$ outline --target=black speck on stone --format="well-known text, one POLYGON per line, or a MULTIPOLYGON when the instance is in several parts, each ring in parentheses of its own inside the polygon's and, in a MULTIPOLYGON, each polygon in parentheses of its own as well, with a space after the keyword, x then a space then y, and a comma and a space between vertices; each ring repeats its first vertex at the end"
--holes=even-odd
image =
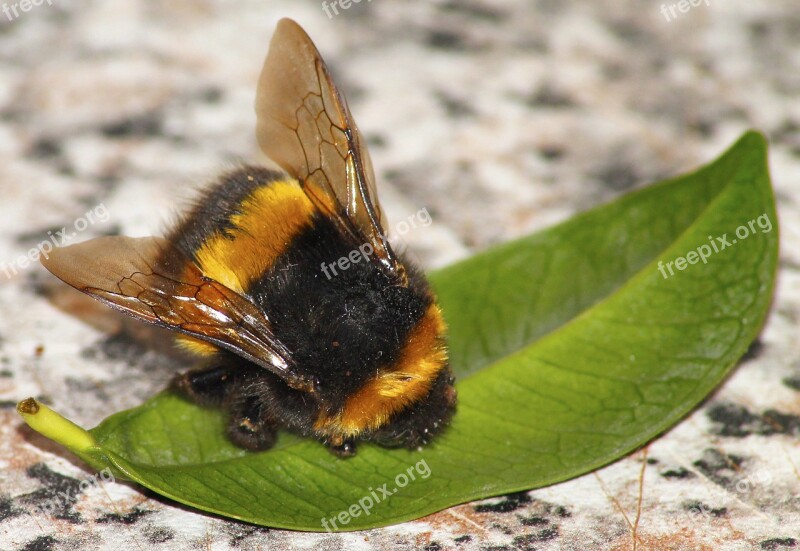
POLYGON ((535 549, 534 544, 552 540, 558 537, 559 533, 557 528, 551 527, 535 533, 518 536, 513 539, 514 546, 518 549, 535 549))
POLYGON ((546 84, 538 89, 530 96, 526 102, 530 107, 563 108, 574 106, 575 102, 564 92, 557 89, 550 85, 546 84))
POLYGON ((12 498, 8 495, 0 496, 0 522, 13 517, 17 516, 22 513, 22 511, 14 507, 12 498))
MULTIPOLYGON (((11 370, 7 369, 4 369, 0 370, 0 377, 9 378, 13 377, 13 373, 11 370)), ((7 358, 3 358, 3 360, 7 360, 7 358)))
POLYGON ((646 461, 646 464, 649 465, 654 465, 659 463, 658 459, 650 457, 648 457, 646 461))
POLYGON ((791 435, 789 436, 800 434, 800 416, 783 413, 772 409, 764 411, 762 418, 765 426, 765 430, 762 434, 767 435, 776 434, 791 435))
POLYGON ((512 535, 513 531, 509 526, 495 522, 491 524, 491 528, 492 528, 506 535, 512 535))
POLYGON ((502 501, 494 504, 483 504, 475 506, 475 511, 479 513, 506 513, 514 511, 532 501, 527 492, 520 492, 506 495, 502 501))
POLYGON ((52 515, 56 518, 75 523, 82 521, 79 513, 73 510, 73 506, 81 492, 80 486, 82 481, 74 478, 62 475, 53 471, 43 463, 37 463, 27 469, 26 474, 42 483, 44 487, 19 497, 19 501, 52 515))
POLYGON ((724 486, 728 486, 732 484, 744 461, 742 457, 731 454, 724 454, 717 449, 709 448, 704 450, 702 458, 694 462, 693 465, 710 479, 716 483, 724 486))
POLYGON ((465 43, 462 36, 455 32, 447 30, 438 29, 430 31, 430 32, 426 40, 427 44, 433 48, 445 50, 463 50, 465 47, 465 43))
POLYGON ((719 423, 721 426, 711 431, 722 436, 728 436, 743 437, 759 431, 760 419, 743 406, 726 402, 712 405, 707 411, 707 416, 712 422, 719 423))
POLYGON ((749 23, 750 31, 755 39, 761 40, 765 38, 769 31, 771 27, 766 21, 761 20, 749 23))
POLYGON ((473 19, 480 19, 495 23, 499 23, 506 19, 506 14, 503 12, 487 5, 483 5, 477 2, 466 2, 462 0, 453 0, 442 4, 441 9, 453 13, 460 13, 473 19))
POLYGON ((549 524, 549 520, 548 520, 540 516, 533 515, 535 516, 526 517, 521 519, 521 524, 527 526, 541 526, 549 524))
POLYGON ((56 539, 48 535, 40 536, 33 540, 32 540, 19 549, 19 551, 51 551, 55 549, 55 544, 58 543, 56 539))
POLYGON ((800 416, 784 413, 773 409, 767 410, 760 416, 749 411, 742 406, 728 403, 714 404, 707 412, 708 418, 722 426, 712 429, 714 433, 724 436, 743 437, 752 434, 757 434, 767 436, 777 434, 793 436, 800 433, 800 416))
POLYGON ((612 159, 608 164, 596 172, 595 176, 607 187, 615 191, 620 191, 630 189, 639 179, 639 175, 633 166, 618 159, 612 159))
POLYGON ((475 115, 475 112, 471 105, 462 99, 453 96, 441 91, 440 91, 435 94, 437 99, 444 109, 447 115, 453 118, 461 118, 475 115))
POLYGON ((387 139, 383 134, 375 133, 371 133, 366 136, 366 140, 369 146, 378 148, 385 147, 387 143, 387 139))
POLYGON ((41 228, 16 234, 14 238, 15 242, 24 246, 33 246, 37 245, 43 241, 50 240, 52 235, 57 241, 61 241, 61 235, 62 227, 51 227, 49 228, 41 228))
POLYGON ((773 141, 777 143, 787 144, 791 153, 796 155, 800 153, 800 124, 792 119, 785 119, 782 123, 775 131, 771 133, 773 141))
POLYGON ((454 538, 454 541, 458 544, 467 543, 472 541, 472 536, 468 535, 465 535, 454 538))
POLYGON ((785 378, 782 381, 784 385, 795 390, 800 391, 800 375, 796 375, 798 376, 793 376, 785 378))
POLYGON ((57 172, 62 175, 66 177, 74 177, 76 173, 74 167, 69 164, 65 162, 59 162, 57 165, 57 172))
POLYGON ((430 542, 430 543, 424 546, 423 549, 425 551, 441 551, 443 548, 441 544, 437 542, 430 542))
POLYGON ((12 400, 0 400, 0 409, 8 409, 15 408, 16 406, 16 402, 12 400))
POLYGON ((562 506, 557 506, 554 511, 558 516, 562 518, 566 518, 571 517, 571 513, 566 507, 562 506))
POLYGON ((785 548, 793 548, 797 547, 798 542, 795 538, 789 537, 784 538, 775 538, 767 540, 762 541, 760 544, 761 549, 770 550, 775 550, 785 548))
POLYGON ((81 357, 88 359, 96 359, 125 360, 132 363, 141 357, 147 350, 141 343, 135 340, 126 333, 120 332, 104 339, 98 344, 94 344, 87 348, 81 351, 81 357))
POLYGON ((176 534, 174 530, 164 527, 154 527, 146 531, 145 535, 149 543, 156 544, 164 543, 173 539, 176 534))
POLYGON ((690 479, 695 477, 696 475, 690 471, 682 467, 678 467, 678 468, 665 471, 661 473, 662 477, 670 479, 690 479))
POLYGON ((630 46, 638 46, 638 45, 650 42, 651 38, 644 31, 640 25, 636 25, 627 21, 616 21, 609 25, 612 31, 620 38, 629 43, 630 46))
POLYGON ((556 538, 560 535, 557 527, 552 527, 542 530, 535 534, 536 541, 548 541, 556 538))
POLYGON ((201 97, 202 101, 212 104, 217 103, 224 97, 225 90, 219 87, 213 86, 206 89, 202 91, 201 97))
POLYGON ((161 134, 162 130, 162 117, 160 113, 154 112, 149 112, 144 114, 106 124, 101 128, 101 132, 105 137, 112 138, 147 137, 161 134))
POLYGON ((695 514, 705 514, 713 516, 716 518, 724 517, 727 513, 727 507, 713 508, 697 500, 693 501, 690 501, 683 504, 684 509, 689 512, 695 514))
POLYGON ((33 158, 45 160, 49 160, 57 157, 62 154, 62 148, 60 143, 55 139, 51 137, 44 137, 37 140, 33 143, 28 151, 28 155, 33 158))
MULTIPOLYGON (((114 190, 122 181, 121 177, 118 171, 113 169, 103 171, 103 173, 97 175, 96 181, 100 188, 108 192, 114 190)), ((121 228, 117 225, 115 225, 116 229, 116 232, 108 235, 118 235, 121 228)))
POLYGON ((155 511, 142 509, 138 507, 136 507, 129 512, 123 515, 115 513, 109 513, 98 518, 95 522, 103 524, 108 523, 116 523, 126 525, 130 525, 134 524, 144 517, 154 512, 155 511))
POLYGON ((265 534, 269 532, 270 528, 249 525, 241 523, 230 523, 227 530, 230 533, 231 537, 230 543, 231 547, 238 547, 248 538, 256 534, 265 534))
POLYGON ((109 226, 96 233, 100 236, 117 236, 121 234, 122 228, 118 224, 114 224, 109 226))
POLYGON ((697 118, 690 121, 688 125, 689 129, 693 130, 698 134, 703 137, 711 137, 715 129, 714 121, 702 118, 697 118))
POLYGON ((628 75, 630 71, 630 67, 622 63, 612 61, 602 64, 601 69, 603 74, 608 81, 620 80, 628 75))
POLYGON ((747 350, 741 358, 740 363, 744 363, 745 362, 757 358, 761 355, 764 350, 764 346, 762 341, 757 338, 750 345, 747 350))
POLYGON ((565 153, 564 149, 562 147, 555 145, 543 145, 539 150, 540 155, 545 159, 550 160, 557 160, 563 157, 565 153))

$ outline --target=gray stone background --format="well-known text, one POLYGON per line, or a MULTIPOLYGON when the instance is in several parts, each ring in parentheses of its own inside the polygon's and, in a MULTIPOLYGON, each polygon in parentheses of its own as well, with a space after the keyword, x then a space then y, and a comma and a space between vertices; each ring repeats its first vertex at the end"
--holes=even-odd
POLYGON ((410 250, 428 268, 438 267, 492 245, 542 228, 664 176, 677 174, 713 158, 749 127, 767 133, 782 234, 780 272, 774 305, 766 327, 737 370, 700 409, 646 448, 597 472, 552 487, 466 504, 399 526, 346 534, 312 534, 260 528, 186 510, 129 484, 109 484, 81 491, 80 483, 93 475, 74 457, 25 428, 13 408, 17 400, 36 395, 83 426, 93 426, 112 412, 137 405, 161 388, 180 365, 137 334, 139 328, 60 285, 37 264, 0 277, 0 549, 725 549, 779 549, 800 547, 800 353, 796 327, 800 312, 800 101, 800 12, 793 0, 704 2, 666 20, 659 2, 478 0, 421 2, 362 0, 329 19, 318 0, 123 2, 46 0, 38 6, 11 18, 0 12, 0 265, 8 266, 55 230, 73 225, 91 209, 107 221, 90 224, 75 239, 107 234, 146 235, 161 232, 199 185, 227 166, 256 159, 253 105, 255 83, 275 22, 284 15, 298 19, 323 51, 370 143, 384 206, 395 221, 425 207, 435 216, 433 226, 404 236, 410 250), (34 514, 33 507, 63 491, 72 497, 50 515, 34 514))

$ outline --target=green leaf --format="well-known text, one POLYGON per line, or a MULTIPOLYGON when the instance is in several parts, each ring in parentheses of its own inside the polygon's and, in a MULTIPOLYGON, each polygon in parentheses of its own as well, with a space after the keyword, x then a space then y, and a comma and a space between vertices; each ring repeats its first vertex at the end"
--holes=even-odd
POLYGON ((140 407, 113 415, 87 434, 46 429, 55 421, 36 422, 30 406, 24 416, 33 427, 63 443, 97 469, 105 468, 189 506, 263 525, 304 530, 363 529, 412 519, 470 500, 547 485, 586 473, 625 455, 667 429, 699 403, 723 379, 756 336, 770 305, 777 260, 777 221, 766 161, 766 142, 759 133, 747 133, 719 159, 696 172, 648 187, 538 234, 500 246, 431 275, 450 328, 451 361, 458 378, 459 406, 450 428, 431 446, 421 451, 393 450, 362 444, 355 458, 339 460, 318 443, 282 433, 274 450, 254 455, 233 447, 223 436, 224 417, 220 412, 201 409, 174 396, 162 393, 140 407), (731 244, 700 261, 688 253, 722 246, 718 236, 731 244))

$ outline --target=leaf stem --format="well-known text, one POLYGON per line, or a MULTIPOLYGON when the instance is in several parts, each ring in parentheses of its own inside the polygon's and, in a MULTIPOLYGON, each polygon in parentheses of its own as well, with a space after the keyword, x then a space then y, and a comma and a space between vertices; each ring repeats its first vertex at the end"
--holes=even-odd
POLYGON ((17 411, 30 427, 44 436, 61 444, 75 452, 83 452, 97 446, 97 442, 89 432, 59 414, 45 405, 31 397, 17 404, 17 411))

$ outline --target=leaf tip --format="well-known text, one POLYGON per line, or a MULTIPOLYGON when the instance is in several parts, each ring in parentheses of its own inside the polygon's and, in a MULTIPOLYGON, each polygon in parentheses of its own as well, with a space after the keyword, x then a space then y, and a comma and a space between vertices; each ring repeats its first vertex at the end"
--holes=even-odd
POLYGON ((768 141, 765 135, 759 131, 754 129, 746 130, 734 146, 741 144, 747 144, 753 147, 766 150, 768 145, 768 141))

